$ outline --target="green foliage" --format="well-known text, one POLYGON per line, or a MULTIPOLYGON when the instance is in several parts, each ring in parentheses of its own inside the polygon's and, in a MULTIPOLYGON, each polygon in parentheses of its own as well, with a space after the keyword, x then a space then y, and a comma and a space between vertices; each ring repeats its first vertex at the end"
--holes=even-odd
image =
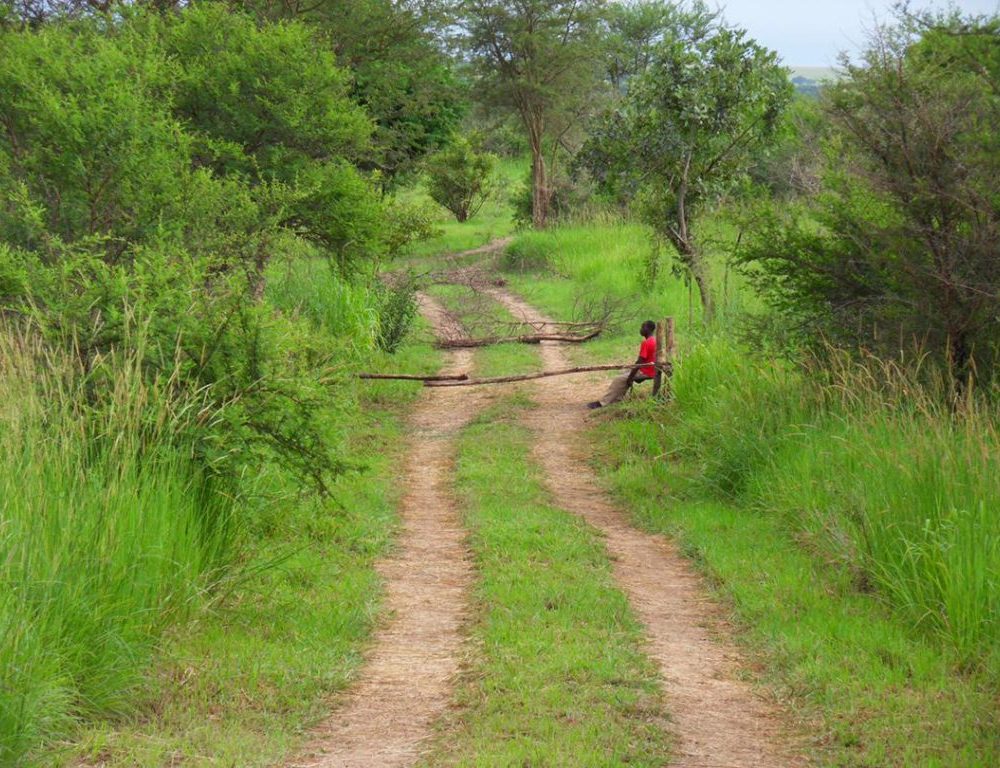
POLYGON ((605 6, 603 0, 568 2, 561 0, 534 0, 516 5, 493 0, 482 2, 470 0, 459 4, 459 23, 463 31, 464 42, 473 57, 479 76, 478 89, 481 100, 510 110, 521 119, 532 158, 532 222, 537 227, 544 227, 548 219, 549 191, 547 176, 567 136, 592 107, 599 93, 602 46, 601 30, 605 6))
POLYGON ((458 222, 463 222, 475 216, 491 196, 497 193, 495 175, 497 158, 490 154, 477 151, 471 141, 456 135, 448 147, 431 156, 426 163, 426 170, 429 176, 427 185, 430 196, 438 203, 453 213, 458 222))
MULTIPOLYGON (((677 20, 678 6, 663 0, 642 0, 638 2, 612 4, 608 9, 608 62, 607 66, 608 76, 614 89, 621 94, 627 93, 630 80, 644 73, 656 57, 656 48, 677 20)), ((693 18, 703 27, 708 25, 716 16, 706 11, 693 18)), ((698 10, 703 10, 703 6, 698 6, 698 10)))
POLYGON ((314 31, 301 24, 259 25, 248 15, 231 12, 221 5, 207 4, 181 14, 163 29, 164 51, 168 58, 181 63, 172 82, 172 111, 201 141, 195 162, 214 168, 219 174, 240 173, 257 180, 279 179, 290 183, 312 160, 357 159, 366 151, 373 125, 363 110, 349 98, 350 73, 336 64, 333 53, 323 46, 314 31))
POLYGON ((392 0, 324 0, 304 6, 271 0, 239 0, 232 4, 244 8, 259 19, 294 19, 321 30, 341 65, 353 72, 351 94, 355 101, 364 106, 374 125, 371 146, 360 161, 363 169, 379 172, 387 185, 414 174, 425 156, 446 145, 465 113, 465 90, 439 40, 448 21, 437 4, 399 3, 392 0))
POLYGON ((213 5, 199 5, 167 16, 137 11, 0 32, 0 311, 11 324, 0 330, 0 390, 10 405, 0 410, 0 444, 12 459, 0 477, 0 580, 13 587, 0 600, 0 760, 14 764, 41 741, 68 734, 80 719, 126 712, 157 640, 205 603, 206 591, 239 567, 243 532, 250 526, 260 476, 280 475, 294 497, 331 489, 351 461, 342 434, 331 423, 354 399, 340 369, 376 346, 383 302, 368 285, 373 262, 406 244, 417 213, 393 206, 355 166, 367 152, 370 121, 348 96, 349 78, 299 23, 268 26, 213 5), (323 298, 296 272, 270 291, 285 313, 264 302, 276 257, 321 259, 333 290, 323 298), (14 330, 30 328, 30 352, 14 330))
POLYGON ((418 309, 416 298, 416 282, 411 276, 406 279, 398 279, 391 284, 379 284, 377 293, 378 297, 378 328, 376 343, 383 352, 392 353, 398 349, 408 333, 418 309))
POLYGON ((622 103, 596 121, 578 159, 603 186, 620 195, 635 196, 642 218, 674 247, 680 259, 698 284, 706 320, 713 315, 714 300, 709 271, 692 227, 699 212, 747 175, 756 152, 769 142, 792 90, 784 70, 777 63, 777 56, 748 37, 745 30, 720 25, 703 4, 698 3, 690 10, 674 10, 664 15, 662 38, 648 55, 651 59, 642 75, 631 80, 622 103))
POLYGON ((1000 147, 995 132, 982 130, 1000 115, 995 82, 966 66, 973 57, 988 66, 995 54, 994 25, 966 35, 952 28, 936 29, 919 40, 905 24, 874 40, 863 65, 848 67, 848 78, 829 88, 824 113, 835 129, 826 147, 827 160, 821 188, 794 216, 768 210, 755 222, 756 236, 740 258, 771 305, 808 339, 822 338, 891 356, 923 350, 945 365, 960 383, 977 371, 985 378, 995 372, 1000 336, 996 247, 1000 218, 995 180, 1000 170, 1000 147))
MULTIPOLYGON (((146 665, 154 642, 164 631, 200 606, 230 557, 241 527, 231 489, 206 473, 192 438, 202 430, 201 419, 226 419, 225 413, 210 414, 207 398, 176 391, 176 368, 150 379, 141 352, 106 357, 83 370, 79 361, 46 348, 37 337, 7 324, 0 333, 0 447, 7 458, 0 470, 0 506, 5 534, 0 538, 0 580, 4 585, 0 611, 0 763, 14 765, 44 738, 67 734, 76 718, 123 712, 146 665), (106 408, 94 409, 92 390, 103 390, 106 408)), ((152 341, 138 328, 137 349, 152 341)))
POLYGON ((844 360, 832 375, 818 370, 806 378, 782 367, 760 365, 729 345, 718 342, 692 350, 678 366, 672 387, 684 420, 672 438, 701 463, 700 481, 706 489, 783 516, 831 560, 854 574, 857 583, 874 587, 904 620, 940 640, 964 666, 986 665, 1000 675, 1000 580, 1000 528, 995 517, 984 512, 1000 503, 998 434, 994 417, 976 403, 960 422, 907 372, 890 367, 860 365, 844 360))

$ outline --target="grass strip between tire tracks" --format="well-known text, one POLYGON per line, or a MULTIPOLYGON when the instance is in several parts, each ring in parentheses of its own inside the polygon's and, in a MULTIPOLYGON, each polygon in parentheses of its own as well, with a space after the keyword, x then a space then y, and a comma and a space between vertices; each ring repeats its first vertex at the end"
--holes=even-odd
POLYGON ((659 766, 665 763, 668 747, 661 716, 660 690, 654 666, 642 653, 641 630, 622 592, 615 587, 608 558, 598 534, 579 519, 553 506, 546 497, 537 469, 530 463, 528 430, 517 424, 518 412, 531 405, 522 393, 498 401, 465 429, 458 446, 457 481, 480 577, 475 596, 479 612, 471 630, 475 654, 459 686, 456 705, 426 765, 493 766, 659 766))

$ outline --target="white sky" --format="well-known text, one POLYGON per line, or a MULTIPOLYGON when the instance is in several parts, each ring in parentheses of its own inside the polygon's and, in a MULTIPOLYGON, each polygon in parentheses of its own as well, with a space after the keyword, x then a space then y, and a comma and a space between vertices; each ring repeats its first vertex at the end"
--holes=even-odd
MULTIPOLYGON (((871 30, 875 19, 883 21, 890 17, 893 0, 816 0, 801 2, 790 0, 709 0, 709 5, 719 6, 728 22, 745 28, 758 41, 779 53, 786 66, 836 66, 839 51, 855 53, 864 45, 867 30, 871 30)), ((950 5, 967 14, 1000 14, 1000 0, 959 0, 949 3, 944 0, 914 0, 911 8, 944 10, 950 5)))

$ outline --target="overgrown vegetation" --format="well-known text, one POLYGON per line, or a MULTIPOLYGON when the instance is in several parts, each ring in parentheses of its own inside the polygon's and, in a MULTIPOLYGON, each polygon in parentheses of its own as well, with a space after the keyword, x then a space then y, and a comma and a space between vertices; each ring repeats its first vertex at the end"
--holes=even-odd
POLYGON ((397 206, 366 170, 374 123, 351 93, 352 77, 313 29, 299 23, 269 24, 214 3, 164 15, 123 6, 111 14, 51 6, 54 16, 33 28, 11 25, 0 31, 0 301, 4 318, 0 372, 7 397, 0 437, 10 454, 0 504, 5 592, 0 650, 5 677, 0 705, 0 763, 17 764, 44 741, 69 735, 87 719, 125 715, 138 700, 151 654, 166 634, 224 597, 264 535, 259 516, 271 503, 314 504, 315 515, 335 514, 327 501, 345 471, 365 468, 341 428, 358 405, 343 373, 378 349, 397 349, 415 313, 411 285, 383 288, 373 279, 377 265, 425 231, 418 208, 397 206))
MULTIPOLYGON (((682 347, 669 408, 634 405, 605 427, 611 478, 649 528, 673 532, 715 577, 761 656, 765 676, 826 723, 830 764, 980 765, 997 762, 995 690, 1000 686, 1000 485, 996 376, 998 346, 997 79, 997 19, 901 12, 815 101, 796 100, 775 55, 699 3, 497 2, 142 3, 11 0, 0 5, 0 441, 7 458, 0 482, 0 764, 96 759, 119 765, 155 764, 202 749, 198 728, 218 715, 220 735, 204 758, 249 766, 277 760, 356 666, 379 590, 370 567, 391 531, 394 410, 413 390, 380 383, 360 397, 349 377, 361 365, 431 370, 431 349, 413 346, 417 281, 442 267, 426 254, 477 247, 530 223, 496 259, 512 285, 559 319, 612 318, 600 339, 572 354, 619 361, 630 356, 637 319, 675 314, 682 347), (408 251, 411 276, 380 274, 389 261, 408 251), (748 565, 758 548, 782 598, 748 565)), ((512 733, 504 757, 567 759, 570 733, 602 757, 653 761, 651 727, 623 713, 651 695, 628 621, 584 532, 544 507, 523 466, 517 429, 505 423, 492 443, 470 427, 460 467, 484 578, 481 636, 495 654, 481 681, 466 685, 460 749, 447 759, 470 762, 491 732, 512 733), (547 674, 556 657, 536 652, 571 628, 585 674, 588 725, 571 728, 561 713, 571 687, 547 674), (538 614, 533 599, 569 584, 615 614, 538 614), (520 518, 487 493, 499 474, 524 480, 520 518), (616 670, 639 682, 623 705, 606 674, 616 670), (554 694, 535 710, 510 681, 554 694), (539 590, 528 596, 506 588, 525 577, 539 590), (531 646, 505 643, 517 626, 531 646), (537 569, 554 558, 578 568, 537 569)), ((535 349, 503 347, 481 354, 486 373, 538 367, 535 349)), ((435 289, 460 314, 478 310, 459 289, 435 289)), ((494 306, 481 316, 509 322, 494 306)))
POLYGON ((996 188, 1000 148, 996 134, 982 128, 996 121, 1000 107, 995 88, 1000 68, 997 22, 969 23, 956 19, 937 19, 929 30, 912 21, 880 33, 860 64, 848 65, 847 78, 828 90, 822 113, 830 124, 820 189, 782 212, 778 207, 751 224, 755 236, 739 258, 772 305, 802 337, 872 350, 883 356, 928 354, 947 367, 956 383, 992 377, 1000 341, 998 247, 1000 220, 996 188))

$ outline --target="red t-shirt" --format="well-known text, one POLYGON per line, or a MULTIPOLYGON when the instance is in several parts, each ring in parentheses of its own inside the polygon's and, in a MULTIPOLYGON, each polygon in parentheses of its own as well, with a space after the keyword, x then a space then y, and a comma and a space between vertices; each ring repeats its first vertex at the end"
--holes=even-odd
MULTIPOLYGON (((650 335, 649 337, 644 339, 640 347, 639 355, 641 362, 655 362, 656 358, 656 340, 654 335, 650 335)), ((638 369, 640 373, 650 378, 655 376, 656 368, 651 366, 638 369)))

